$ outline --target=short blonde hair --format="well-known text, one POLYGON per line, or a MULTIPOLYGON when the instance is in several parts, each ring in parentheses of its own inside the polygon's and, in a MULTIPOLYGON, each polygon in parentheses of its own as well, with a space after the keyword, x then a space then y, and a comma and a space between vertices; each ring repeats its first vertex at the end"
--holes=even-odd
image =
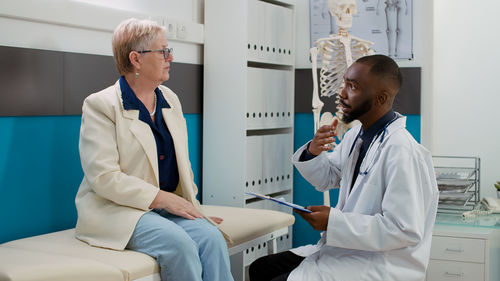
POLYGON ((165 33, 165 28, 150 20, 139 20, 134 18, 130 18, 120 23, 113 33, 112 42, 112 46, 115 63, 120 76, 133 71, 133 67, 129 59, 129 55, 131 51, 136 51, 145 50, 150 48, 154 39, 162 33, 165 33))

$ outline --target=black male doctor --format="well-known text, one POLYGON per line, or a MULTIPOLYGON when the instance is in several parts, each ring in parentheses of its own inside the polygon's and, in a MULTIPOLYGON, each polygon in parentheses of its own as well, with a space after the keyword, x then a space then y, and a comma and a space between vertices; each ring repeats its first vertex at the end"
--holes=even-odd
POLYGON ((318 245, 301 247, 282 253, 261 258, 253 263, 250 268, 251 281, 278 280, 300 281, 305 280, 359 281, 363 280, 406 281, 424 281, 430 253, 432 231, 437 210, 438 192, 431 156, 428 150, 414 140, 405 127, 406 118, 391 109, 402 82, 401 74, 398 66, 391 58, 381 55, 361 57, 351 65, 344 76, 345 86, 340 95, 344 122, 348 123, 356 119, 362 123, 348 131, 339 145, 330 153, 329 146, 334 140, 337 122, 320 128, 312 140, 297 150, 292 160, 301 175, 320 191, 340 187, 338 203, 334 209, 328 206, 309 206, 312 213, 298 212, 314 229, 324 231, 318 245))

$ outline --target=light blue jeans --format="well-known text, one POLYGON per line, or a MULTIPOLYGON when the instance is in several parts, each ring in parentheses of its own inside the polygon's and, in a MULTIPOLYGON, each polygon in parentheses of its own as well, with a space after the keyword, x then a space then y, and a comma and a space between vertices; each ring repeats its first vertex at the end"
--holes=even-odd
POLYGON ((161 270, 161 281, 234 281, 231 273, 227 246, 224 238, 217 228, 204 219, 189 220, 169 213, 164 210, 154 210, 144 214, 138 222, 126 249, 141 252, 156 258, 161 270))

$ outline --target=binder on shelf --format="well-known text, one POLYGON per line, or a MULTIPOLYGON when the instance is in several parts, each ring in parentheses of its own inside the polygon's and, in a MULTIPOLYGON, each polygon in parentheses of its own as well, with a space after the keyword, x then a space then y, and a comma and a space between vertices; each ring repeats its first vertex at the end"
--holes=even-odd
POLYGON ((262 192, 262 142, 263 136, 246 136, 246 168, 245 189, 246 191, 257 192, 262 192))

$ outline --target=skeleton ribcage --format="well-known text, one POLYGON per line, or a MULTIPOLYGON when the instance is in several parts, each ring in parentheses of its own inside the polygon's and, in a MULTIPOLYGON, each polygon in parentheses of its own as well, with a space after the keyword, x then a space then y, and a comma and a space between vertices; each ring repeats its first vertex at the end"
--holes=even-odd
MULTIPOLYGON (((348 67, 344 45, 338 38, 333 40, 321 41, 319 47, 322 61, 322 65, 320 71, 320 88, 321 96, 331 97, 340 93, 343 87, 343 77, 348 67)), ((363 56, 368 55, 368 50, 366 45, 355 39, 351 39, 351 46, 352 62, 363 56)))

